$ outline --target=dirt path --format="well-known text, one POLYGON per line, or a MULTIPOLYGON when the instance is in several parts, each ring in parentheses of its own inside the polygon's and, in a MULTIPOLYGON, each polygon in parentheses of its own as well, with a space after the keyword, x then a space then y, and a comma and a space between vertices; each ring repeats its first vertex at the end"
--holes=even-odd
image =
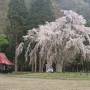
POLYGON ((11 77, 0 75, 0 90, 90 90, 90 81, 88 80, 52 80, 48 79, 50 80, 46 79, 39 79, 25 78, 21 78, 11 77))

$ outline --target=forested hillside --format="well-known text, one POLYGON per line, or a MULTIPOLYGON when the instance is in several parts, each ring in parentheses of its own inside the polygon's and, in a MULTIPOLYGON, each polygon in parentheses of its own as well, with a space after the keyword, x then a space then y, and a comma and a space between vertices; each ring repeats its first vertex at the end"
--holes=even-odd
MULTIPOLYGON (((80 14, 84 15, 85 18, 86 16, 86 20, 87 18, 90 22, 89 17, 90 19, 90 0, 56 0, 57 1, 60 8, 65 9, 70 9, 75 11, 80 14)), ((1 20, 0 25, 0 34, 5 28, 5 22, 7 13, 8 5, 10 0, 0 0, 0 22, 1 20)), ((30 3, 32 3, 32 1, 34 2, 36 0, 29 0, 25 0, 27 8, 28 8, 29 11, 30 7, 30 3)), ((55 0, 51 0, 52 2, 55 1, 55 0)))
POLYGON ((85 16, 87 20, 88 19, 90 18, 90 0, 57 0, 59 5, 62 9, 70 9, 75 11, 80 14, 84 15, 84 18, 85 16))
MULTIPOLYGON (((75 11, 80 14, 84 15, 84 17, 88 18, 86 19, 90 18, 90 0, 51 0, 53 3, 53 1, 57 1, 60 8, 65 9, 70 9, 75 11)), ((29 7, 30 4, 29 4, 31 0, 25 0, 26 2, 27 7, 29 7)))
MULTIPOLYGON (((10 1, 11 0, 0 0, 0 33, 3 33, 4 32, 6 28, 7 15, 8 11, 7 13, 9 6, 8 8, 10 1)), ((33 6, 31 5, 34 1, 35 2, 38 0, 25 0, 25 3, 29 13, 30 13, 30 8, 33 6)), ((47 11, 48 9, 48 7, 46 6, 47 11)), ((45 1, 47 0, 43 0, 45 1)), ((51 9, 53 9, 52 7, 51 9)), ((40 2, 40 3, 41 3, 42 2, 40 2)), ((46 12, 46 14, 47 14, 47 13, 46 12)), ((39 2, 38 2, 38 3, 39 3, 39 2)))
POLYGON ((5 25, 6 21, 5 22, 6 19, 8 6, 9 0, 0 0, 0 34, 1 32, 2 34, 5 29, 5 25))

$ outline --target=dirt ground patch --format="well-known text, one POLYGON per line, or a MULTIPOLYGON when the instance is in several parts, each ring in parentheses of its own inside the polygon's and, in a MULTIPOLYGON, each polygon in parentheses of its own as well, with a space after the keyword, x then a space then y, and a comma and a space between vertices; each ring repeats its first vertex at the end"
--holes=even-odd
POLYGON ((90 90, 90 81, 88 80, 57 80, 53 79, 55 80, 49 79, 39 79, 27 78, 23 78, 11 77, 0 75, 0 90, 90 90))

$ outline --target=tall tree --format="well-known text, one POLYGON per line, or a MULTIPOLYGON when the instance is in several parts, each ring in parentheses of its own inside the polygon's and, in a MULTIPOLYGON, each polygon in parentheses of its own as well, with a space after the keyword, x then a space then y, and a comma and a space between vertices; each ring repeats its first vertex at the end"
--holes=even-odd
POLYGON ((47 21, 49 21, 49 22, 54 20, 55 19, 54 14, 52 8, 53 8, 52 4, 50 0, 33 0, 31 4, 29 5, 31 5, 30 10, 30 20, 29 18, 30 22, 30 28, 37 27, 39 26, 37 25, 43 24, 47 21))
MULTIPOLYGON (((27 29, 28 29, 28 22, 27 24, 28 18, 28 14, 26 6, 25 8, 25 4, 24 0, 11 0, 9 6, 8 15, 9 25, 8 23, 7 31, 6 31, 9 38, 10 43, 10 47, 11 51, 10 52, 14 54, 15 54, 15 50, 16 48, 14 47, 17 47, 19 43, 20 43, 22 39, 22 35, 24 35, 25 34, 27 29)), ((17 71, 17 64, 16 62, 16 66, 15 70, 17 71)))

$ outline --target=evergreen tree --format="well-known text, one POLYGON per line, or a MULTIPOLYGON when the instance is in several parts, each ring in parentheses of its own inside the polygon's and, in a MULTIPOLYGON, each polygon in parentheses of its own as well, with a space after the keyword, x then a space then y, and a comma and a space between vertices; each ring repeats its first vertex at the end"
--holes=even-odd
POLYGON ((11 0, 9 6, 8 14, 8 18, 9 24, 8 24, 6 33, 7 33, 9 39, 9 43, 10 43, 8 52, 10 56, 8 57, 10 57, 13 59, 15 58, 13 58, 12 57, 14 57, 15 53, 15 50, 19 43, 21 42, 22 38, 23 35, 26 34, 27 30, 28 28, 29 30, 28 25, 28 12, 26 6, 25 8, 25 4, 24 0, 11 0))
POLYGON ((30 11, 30 17, 29 21, 30 25, 30 29, 34 27, 38 27, 38 25, 43 24, 47 21, 50 22, 54 20, 55 19, 54 14, 52 8, 53 8, 52 4, 50 0, 33 0, 31 4, 30 11))
POLYGON ((20 38, 21 40, 21 36, 26 33, 26 31, 28 28, 27 19, 28 21, 28 15, 27 8, 25 6, 24 0, 11 0, 10 4, 9 5, 8 15, 9 23, 9 32, 10 30, 9 34, 10 32, 14 35, 14 39, 17 35, 18 42, 20 38))

